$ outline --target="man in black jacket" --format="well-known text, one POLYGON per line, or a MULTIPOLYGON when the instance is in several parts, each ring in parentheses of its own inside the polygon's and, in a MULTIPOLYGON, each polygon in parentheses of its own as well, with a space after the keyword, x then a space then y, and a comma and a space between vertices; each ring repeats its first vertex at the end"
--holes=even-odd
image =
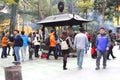
POLYGON ((111 59, 109 57, 111 53, 112 58, 115 59, 116 58, 113 54, 113 50, 112 52, 114 45, 115 47, 115 43, 114 36, 111 29, 110 31, 109 29, 109 34, 111 42, 108 52, 107 57, 108 61, 109 60, 111 59))

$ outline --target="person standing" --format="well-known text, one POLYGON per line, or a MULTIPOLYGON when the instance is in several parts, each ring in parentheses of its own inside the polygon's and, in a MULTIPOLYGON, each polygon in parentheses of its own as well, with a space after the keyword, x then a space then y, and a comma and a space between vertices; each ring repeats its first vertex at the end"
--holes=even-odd
POLYGON ((106 34, 105 30, 102 26, 102 28, 100 28, 99 33, 97 36, 96 41, 97 55, 96 64, 96 68, 94 69, 99 70, 100 68, 100 61, 102 54, 103 56, 103 69, 105 69, 107 65, 106 66, 107 58, 107 52, 109 49, 110 43, 110 39, 108 34, 106 34))
POLYGON ((5 33, 3 33, 1 40, 2 38, 2 51, 1 58, 7 58, 7 46, 8 40, 5 33))
POLYGON ((14 35, 12 33, 9 38, 9 42, 8 42, 12 48, 13 49, 13 53, 12 54, 14 57, 14 61, 16 61, 16 58, 14 48, 14 35))
POLYGON ((77 64, 79 69, 82 69, 83 60, 85 47, 87 46, 88 41, 87 37, 84 33, 84 29, 82 28, 80 28, 77 35, 75 36, 74 43, 74 47, 76 48, 77 52, 77 64))
POLYGON ((56 50, 56 43, 55 34, 55 30, 51 30, 51 32, 49 38, 50 36, 49 40, 50 38, 49 50, 47 56, 47 60, 49 60, 50 53, 53 51, 54 53, 54 57, 57 61, 58 57, 58 56, 55 50, 56 50))
POLYGON ((28 36, 28 40, 29 44, 28 43, 29 47, 28 46, 29 54, 29 60, 33 60, 32 55, 33 57, 34 49, 33 38, 34 38, 31 32, 28 36))
POLYGON ((63 70, 67 70, 66 66, 67 64, 67 58, 70 50, 68 49, 70 49, 70 45, 67 32, 62 32, 62 36, 60 40, 61 48, 62 53, 63 57, 63 70))
POLYGON ((109 56, 111 55, 113 59, 117 58, 113 55, 113 50, 112 52, 114 45, 115 47, 115 41, 114 36, 111 29, 110 31, 109 29, 109 34, 111 42, 110 45, 107 56, 107 59, 110 60, 109 56))
POLYGON ((19 31, 18 30, 14 30, 14 48, 16 60, 16 62, 19 62, 20 64, 20 56, 19 52, 20 48, 20 42, 21 36, 19 35, 19 31))
MULTIPOLYGON (((8 49, 7 55, 10 56, 10 52, 11 48, 10 44, 8 43, 7 47, 8 49)), ((9 43, 10 36, 9 31, 6 31, 6 36, 8 40, 9 43)))
POLYGON ((36 32, 36 35, 34 32, 33 36, 34 34, 34 40, 33 41, 34 45, 35 57, 38 58, 39 58, 39 54, 38 54, 40 46, 40 37, 39 32, 36 32))
POLYGON ((26 53, 27 55, 26 51, 27 53, 28 40, 28 36, 24 35, 25 32, 23 31, 21 31, 21 37, 23 41, 23 46, 21 48, 22 62, 24 62, 26 58, 26 53))

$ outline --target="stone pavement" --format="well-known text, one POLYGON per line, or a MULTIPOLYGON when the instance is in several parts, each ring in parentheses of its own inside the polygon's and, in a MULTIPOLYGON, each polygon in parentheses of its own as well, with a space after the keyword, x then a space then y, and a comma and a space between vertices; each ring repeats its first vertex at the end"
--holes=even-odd
MULTIPOLYGON (((112 59, 107 63, 108 65, 106 69, 102 69, 102 59, 101 62, 101 69, 97 71, 95 69, 96 65, 95 67, 95 59, 91 59, 90 52, 89 50, 88 54, 85 54, 84 57, 83 68, 82 70, 78 70, 76 62, 77 59, 75 58, 69 58, 68 61, 68 65, 67 63, 68 70, 66 71, 65 72, 62 68, 62 59, 60 60, 56 60, 52 59, 52 60, 39 59, 35 59, 32 61, 27 60, 27 61, 22 63, 22 74, 23 80, 120 80, 120 50, 118 50, 118 46, 117 45, 114 49, 114 54, 117 58, 114 60, 112 59)), ((14 65, 12 64, 13 58, 12 56, 7 57, 9 58, 4 59, 0 59, 0 80, 5 80, 4 69, 4 67, 14 65)), ((1 49, 0 52, 1 54, 1 49)))

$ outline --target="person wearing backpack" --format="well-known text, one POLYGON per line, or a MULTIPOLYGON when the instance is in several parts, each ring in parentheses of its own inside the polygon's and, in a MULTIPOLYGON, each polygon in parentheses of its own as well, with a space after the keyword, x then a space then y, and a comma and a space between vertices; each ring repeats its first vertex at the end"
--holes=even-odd
POLYGON ((69 52, 70 45, 68 44, 70 44, 69 41, 68 37, 67 32, 62 32, 62 36, 60 40, 61 47, 61 51, 63 56, 63 70, 67 70, 66 66, 67 62, 67 59, 69 52))
POLYGON ((23 44, 21 48, 21 57, 22 55, 21 59, 22 57, 22 62, 24 62, 26 58, 26 53, 27 55, 26 51, 27 53, 28 40, 28 36, 24 35, 25 32, 23 31, 21 31, 21 37, 23 41, 23 44))
POLYGON ((34 45, 35 57, 38 58, 39 58, 39 54, 38 54, 40 46, 40 40, 41 42, 39 32, 35 32, 37 33, 32 35, 34 35, 34 40, 33 41, 34 45))
POLYGON ((19 62, 20 64, 20 56, 19 52, 21 43, 20 38, 21 40, 21 36, 19 35, 19 31, 18 30, 14 30, 14 49, 16 58, 16 62, 19 62))
POLYGON ((48 54, 47 55, 47 60, 49 60, 50 53, 53 51, 54 52, 54 56, 57 61, 58 57, 58 56, 55 50, 56 50, 56 43, 55 34, 55 30, 51 30, 51 32, 49 36, 50 41, 48 54))

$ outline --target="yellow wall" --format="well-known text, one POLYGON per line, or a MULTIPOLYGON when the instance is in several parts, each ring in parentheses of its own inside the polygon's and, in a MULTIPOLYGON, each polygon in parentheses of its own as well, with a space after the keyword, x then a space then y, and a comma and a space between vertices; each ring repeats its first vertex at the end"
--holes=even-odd
MULTIPOLYGON (((119 24, 117 24, 117 18, 115 16, 113 20, 114 22, 114 26, 120 25, 120 15, 119 18, 119 24)), ((119 12, 120 10, 120 5, 118 8, 119 12)))
MULTIPOLYGON (((33 31, 31 27, 29 26, 24 26, 25 35, 26 34, 28 34, 33 31)), ((22 26, 19 26, 19 28, 17 27, 15 28, 21 32, 22 30, 22 26)))

